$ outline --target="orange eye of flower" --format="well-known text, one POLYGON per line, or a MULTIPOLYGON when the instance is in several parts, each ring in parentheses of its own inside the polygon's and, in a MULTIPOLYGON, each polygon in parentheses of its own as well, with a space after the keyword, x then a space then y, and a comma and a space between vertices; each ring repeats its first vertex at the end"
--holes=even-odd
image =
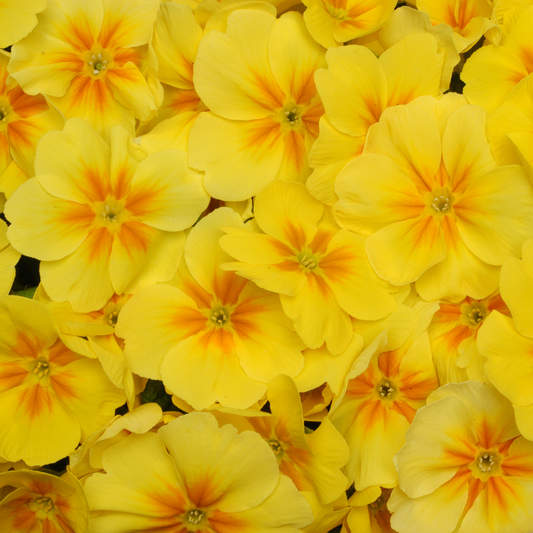
POLYGON ((198 509, 193 509, 189 511, 188 511, 185 516, 185 522, 192 525, 197 525, 204 521, 205 519, 205 513, 202 511, 198 509))
POLYGON ((37 518, 42 520, 46 518, 48 513, 54 508, 54 504, 50 498, 44 497, 38 497, 40 498, 33 499, 30 504, 30 510, 36 513, 37 518))
POLYGON ((308 252, 303 252, 305 253, 299 254, 297 258, 300 264, 304 267, 309 270, 313 270, 318 264, 318 260, 312 253, 308 252))
POLYGON ((49 368, 49 364, 47 361, 41 360, 37 360, 34 368, 32 372, 32 373, 37 375, 39 379, 40 378, 41 378, 48 375, 50 370, 49 368))
POLYGON ((287 126, 297 126, 301 120, 302 111, 301 107, 296 105, 296 104, 292 102, 285 105, 282 110, 280 114, 280 121, 287 126))
POLYGON ((0 110, 0 122, 6 123, 7 121, 7 111, 5 107, 1 107, 0 110))
POLYGON ((279 441, 278 441, 274 439, 268 441, 268 443, 274 454, 275 455, 277 456, 283 453, 283 448, 279 441))
POLYGON ((214 311, 213 312, 211 316, 211 320, 218 326, 221 326, 227 323, 229 319, 229 313, 226 314, 226 311, 222 308, 214 311))
POLYGON ((383 399, 392 399, 395 395, 396 390, 391 382, 386 380, 382 380, 376 388, 380 398, 383 399))

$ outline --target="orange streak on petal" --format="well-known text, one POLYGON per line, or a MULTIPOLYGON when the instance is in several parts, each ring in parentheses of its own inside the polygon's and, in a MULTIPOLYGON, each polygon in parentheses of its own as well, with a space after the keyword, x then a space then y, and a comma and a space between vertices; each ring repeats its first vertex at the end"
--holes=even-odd
POLYGON ((47 387, 38 384, 34 385, 29 385, 25 390, 20 387, 20 402, 19 407, 29 419, 37 418, 44 411, 51 412, 53 403, 50 396, 51 390, 47 387))
POLYGON ((42 95, 31 96, 24 93, 20 86, 16 86, 12 90, 8 92, 7 96, 14 111, 17 114, 18 118, 27 118, 34 115, 42 113, 48 110, 49 107, 45 99, 42 95))
POLYGON ((245 286, 249 281, 246 279, 239 276, 233 272, 226 272, 219 270, 214 274, 213 285, 213 291, 215 295, 220 301, 222 303, 228 305, 236 305, 238 301, 241 292, 245 286))
POLYGON ((131 221, 123 223, 116 235, 116 238, 120 241, 131 259, 133 259, 141 254, 146 254, 149 246, 153 241, 156 230, 138 221, 131 221))
POLYGON ((196 479, 195 481, 185 480, 186 489, 187 495, 196 508, 204 508, 215 505, 223 496, 214 484, 212 480, 206 475, 201 479, 196 479))
POLYGON ((168 325, 168 327, 174 329, 178 327, 183 338, 187 338, 200 332, 206 327, 208 321, 206 316, 195 309, 186 307, 180 307, 174 312, 168 325))
POLYGON ((300 174, 302 170, 307 163, 307 155, 305 143, 305 139, 303 131, 296 131, 292 130, 284 135, 284 151, 283 158, 294 170, 298 174, 300 174))
POLYGON ((0 391, 5 391, 17 386, 24 382, 27 377, 29 373, 24 367, 17 363, 3 362, 0 367, 0 391))
POLYGON ((218 510, 214 510, 209 513, 208 520, 209 526, 213 529, 205 531, 213 530, 217 533, 245 533, 248 531, 252 531, 252 528, 243 520, 224 512, 218 510))
POLYGON ((48 351, 48 359, 49 363, 60 366, 64 366, 78 359, 82 358, 82 356, 72 352, 59 338, 54 344, 48 351))
POLYGON ((126 48, 120 48, 114 52, 113 59, 117 67, 123 67, 126 63, 131 62, 135 64, 139 68, 141 69, 142 63, 146 56, 147 46, 140 46, 142 47, 126 48))
POLYGON ((387 377, 391 378, 399 374, 399 370, 401 359, 398 350, 392 350, 394 351, 385 352, 379 355, 378 360, 378 365, 383 375, 387 377))
POLYGON ((376 363, 371 362, 365 372, 361 375, 349 381, 346 393, 346 398, 365 398, 372 394, 377 384, 382 377, 376 363))
POLYGON ((399 401, 393 401, 391 408, 403 416, 407 419, 410 424, 413 420, 416 413, 416 409, 415 409, 406 403, 399 401))
POLYGON ((98 228, 93 230, 92 230, 86 239, 83 244, 85 250, 88 254, 87 259, 89 262, 98 261, 102 258, 110 258, 113 241, 113 236, 104 228, 98 228))
POLYGON ((88 76, 83 74, 76 77, 72 82, 67 94, 71 98, 65 103, 67 109, 64 110, 68 116, 92 116, 90 115, 102 116, 109 109, 113 108, 115 104, 115 98, 110 88, 104 79, 94 80, 88 76))
POLYGON ((34 335, 29 335, 24 332, 20 331, 17 334, 16 345, 12 347, 12 351, 18 355, 26 359, 27 358, 35 359, 45 350, 44 340, 34 335))

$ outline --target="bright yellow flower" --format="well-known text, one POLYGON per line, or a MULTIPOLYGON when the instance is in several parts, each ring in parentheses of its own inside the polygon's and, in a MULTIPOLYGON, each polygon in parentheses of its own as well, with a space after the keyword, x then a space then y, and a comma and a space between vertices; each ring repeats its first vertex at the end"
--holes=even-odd
POLYGON ((356 491, 350 498, 348 502, 352 508, 343 525, 341 533, 397 533, 390 527, 390 519, 391 515, 387 505, 392 489, 375 486, 369 488, 364 491, 356 491))
POLYGON ((257 432, 269 445, 278 462, 281 472, 291 478, 300 492, 314 491, 321 504, 330 504, 339 498, 347 488, 347 481, 341 470, 348 460, 349 450, 344 440, 328 419, 324 419, 319 427, 311 433, 305 433, 302 406, 299 395, 294 383, 288 376, 278 375, 268 386, 267 398, 270 404, 271 414, 250 410, 242 411, 223 409, 211 411, 221 424, 232 424, 241 431, 250 430, 257 432))
POLYGON ((369 127, 378 122, 385 108, 407 103, 422 95, 439 96, 444 65, 445 54, 435 37, 429 34, 413 34, 402 39, 380 55, 379 59, 365 46, 349 46, 328 50, 326 57, 328 68, 318 70, 315 76, 317 87, 325 109, 325 114, 320 120, 320 133, 309 155, 310 166, 315 169, 307 181, 307 187, 313 196, 331 206, 339 199, 333 190, 336 178, 344 166, 362 153, 369 127))
POLYGON ((285 181, 305 181, 310 172, 307 162, 308 153, 318 134, 318 120, 324 111, 314 83, 314 73, 318 67, 325 66, 324 51, 310 36, 299 13, 289 12, 276 19, 274 15, 260 10, 243 9, 232 12, 227 19, 227 33, 211 30, 201 41, 194 66, 194 85, 202 100, 211 111, 199 115, 190 131, 189 142, 189 163, 195 168, 205 171, 205 187, 213 197, 231 201, 245 200, 255 195, 276 177, 285 181))
POLYGON ((459 303, 441 302, 440 308, 434 316, 428 330, 435 365, 441 386, 442 384, 472 380, 488 382, 484 368, 486 360, 477 350, 477 337, 480 329, 491 312, 495 310, 509 316, 509 310, 499 294, 480 300, 476 300, 469 297, 459 303))
POLYGON ((345 469, 346 475, 357 491, 364 490, 372 486, 394 486, 399 478, 393 464, 393 457, 405 443, 405 434, 412 422, 418 409, 426 404, 426 399, 439 385, 432 359, 432 355, 426 328, 435 310, 435 305, 420 302, 417 306, 417 321, 412 330, 404 332, 406 338, 402 345, 392 350, 388 347, 386 333, 381 333, 355 361, 346 378, 345 393, 334 401, 329 417, 335 426, 345 438, 350 448, 350 458, 345 469))
POLYGON ((310 195, 303 185, 294 183, 286 185, 277 180, 266 187, 256 198, 254 211, 257 224, 265 234, 254 233, 243 229, 224 229, 229 234, 221 239, 222 248, 239 261, 224 266, 253 281, 262 288, 279 293, 284 311, 294 322, 296 330, 309 348, 318 348, 326 342, 328 350, 335 355, 345 350, 350 342, 353 332, 350 316, 366 320, 376 320, 389 314, 396 306, 396 302, 389 292, 389 287, 375 276, 364 252, 363 241, 358 235, 331 225, 319 224, 324 212, 324 206, 310 195))
POLYGON ((303 0, 308 9, 304 12, 304 19, 309 31, 315 40, 326 48, 338 46, 347 41, 370 33, 385 23, 396 6, 396 0, 303 0))
POLYGON ((387 504, 392 513, 391 526, 400 533, 412 533, 416 531, 430 531, 434 533, 471 533, 475 532, 526 533, 531 530, 533 503, 533 443, 521 437, 515 424, 512 406, 492 385, 473 381, 459 384, 450 384, 440 388, 428 398, 428 405, 420 410, 406 436, 407 443, 394 459, 399 473, 399 488, 395 488, 387 504))
POLYGON ((152 39, 150 43, 158 62, 157 76, 164 89, 164 100, 155 118, 138 128, 137 135, 143 135, 140 145, 150 153, 166 149, 174 148, 187 151, 189 131, 200 112, 208 110, 197 94, 193 83, 193 67, 200 42, 205 32, 195 18, 193 11, 190 6, 179 3, 168 2, 161 4, 155 24, 152 39))
POLYGON ((237 429, 230 425, 219 428, 214 417, 208 413, 190 413, 171 422, 154 433, 130 436, 104 451, 103 462, 107 474, 95 474, 85 482, 85 489, 91 511, 91 527, 101 532, 124 533, 134 531, 171 531, 176 533, 197 532, 229 533, 276 532, 298 533, 299 529, 312 522, 311 510, 290 479, 280 473, 276 459, 268 445, 255 433, 248 431, 238 434, 237 429))
POLYGON ((98 361, 77 354, 68 349, 57 336, 51 312, 40 302, 16 296, 6 296, 0 303, 0 355, 1 361, 0 370, 0 456, 10 461, 24 460, 28 465, 42 465, 55 462, 74 450, 78 443, 106 423, 114 414, 115 409, 125 402, 125 395, 110 382, 98 361))
POLYGON ((0 34, 0 48, 6 48, 17 42, 28 34, 34 28, 37 23, 37 19, 36 14, 41 12, 46 8, 47 0, 25 0, 22 2, 19 0, 3 0, 0 4, 0 19, 2 22, 2 30, 0 34))
POLYGON ((9 71, 27 93, 33 95, 41 93, 68 118, 76 117, 85 119, 102 135, 108 136, 113 125, 123 125, 130 134, 134 133, 135 117, 145 121, 154 113, 162 97, 159 83, 155 78, 147 52, 148 45, 160 0, 138 0, 133 3, 128 0, 93 0, 89 2, 80 2, 73 0, 48 0, 47 9, 38 15, 39 22, 31 34, 13 47, 9 71))
POLYGON ((505 99, 518 84, 533 72, 533 45, 531 41, 531 29, 533 25, 533 6, 529 5, 510 10, 506 13, 502 27, 502 37, 499 45, 490 44, 479 49, 467 60, 460 77, 465 81, 464 94, 469 102, 481 106, 490 113, 503 103, 505 99))
POLYGON ((493 8, 489 0, 416 0, 416 5, 419 10, 428 13, 433 24, 444 23, 450 26, 453 30, 453 40, 458 52, 463 53, 469 50, 484 36, 490 42, 497 45, 500 39, 501 31, 492 19, 493 8))
POLYGON ((87 533, 89 520, 89 510, 86 498, 79 482, 73 475, 67 472, 60 477, 43 472, 20 470, 0 474, 0 490, 8 495, 0 502, 0 533, 79 533, 87 533))
POLYGON ((488 360, 485 367, 488 377, 495 387, 512 402, 515 412, 517 427, 526 438, 533 440, 533 396, 530 384, 533 377, 533 369, 531 363, 533 348, 533 240, 529 240, 523 245, 523 259, 510 258, 503 264, 501 276, 501 293, 512 314, 512 318, 496 312, 491 315, 478 336, 478 349, 488 360))
POLYGON ((262 398, 271 379, 281 372, 294 377, 303 367, 302 349, 304 345, 292 329, 290 321, 284 314, 277 295, 268 292, 234 273, 221 270, 220 265, 231 259, 219 246, 218 241, 223 234, 222 227, 235 227, 247 232, 239 215, 228 208, 220 208, 204 218, 191 230, 185 245, 184 258, 171 285, 163 284, 147 287, 136 293, 121 311, 116 331, 126 342, 125 355, 132 371, 142 376, 162 380, 169 390, 197 410, 206 408, 217 402, 227 407, 247 408, 262 398))
POLYGON ((101 138, 88 123, 79 119, 70 119, 62 132, 51 132, 41 140, 36 159, 36 177, 21 185, 5 206, 6 217, 13 223, 8 230, 8 238, 19 252, 41 260, 41 280, 46 293, 57 302, 68 301, 76 312, 88 312, 103 308, 113 294, 131 293, 143 285, 170 279, 178 266, 185 238, 182 230, 192 225, 207 205, 209 199, 203 188, 201 176, 187 166, 185 152, 170 150, 147 156, 131 139, 122 126, 113 127, 110 146, 101 138))
POLYGON ((416 104, 386 109, 378 125, 373 126, 367 139, 364 154, 346 166, 337 179, 336 191, 341 200, 334 206, 334 214, 343 226, 366 236, 365 247, 372 265, 378 275, 394 284, 401 285, 416 281, 417 292, 426 300, 445 299, 456 302, 470 296, 476 299, 484 299, 497 290, 499 266, 510 256, 519 256, 522 243, 533 235, 533 188, 523 168, 512 165, 498 168, 492 156, 485 135, 486 112, 476 106, 460 104, 455 97, 447 95, 440 100, 424 96, 416 104))
POLYGON ((6 295, 10 292, 15 276, 15 266, 18 262, 20 258, 20 254, 11 246, 9 241, 7 238, 7 224, 2 220, 0 220, 0 298, 6 295))
POLYGON ((37 144, 43 135, 50 130, 62 129, 64 121, 58 112, 50 107, 42 95, 32 96, 25 94, 19 85, 8 75, 7 68, 11 55, 0 49, 0 191, 8 198, 20 184, 28 178, 34 175, 34 161, 37 144))

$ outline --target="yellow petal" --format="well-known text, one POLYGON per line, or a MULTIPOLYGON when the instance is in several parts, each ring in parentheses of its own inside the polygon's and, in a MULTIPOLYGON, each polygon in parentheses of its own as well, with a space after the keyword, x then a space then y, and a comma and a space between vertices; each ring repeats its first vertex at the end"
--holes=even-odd
POLYGON ((6 48, 19 41, 29 33, 34 28, 37 23, 37 19, 36 14, 42 12, 46 7, 46 0, 31 0, 22 4, 14 0, 7 0, 2 5, 0 13, 0 18, 6 22, 3 31, 2 39, 0 39, 0 48, 6 48))

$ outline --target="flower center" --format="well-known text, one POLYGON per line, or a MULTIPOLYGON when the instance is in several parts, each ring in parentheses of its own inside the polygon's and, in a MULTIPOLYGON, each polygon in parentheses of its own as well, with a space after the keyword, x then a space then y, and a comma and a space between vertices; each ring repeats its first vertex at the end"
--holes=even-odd
POLYGON ((428 209, 428 213, 439 218, 451 213, 453 204, 455 198, 448 187, 439 187, 434 189, 431 193, 427 193, 426 197, 426 201, 428 209))
POLYGON ((397 391, 392 383, 388 380, 383 379, 376 387, 376 390, 381 400, 382 399, 393 399, 396 395, 397 391))
POLYGON ((118 319, 118 311, 115 310, 115 311, 110 312, 107 316, 107 323, 113 327, 115 327, 118 319))
POLYGON ((497 450, 480 450, 477 455, 475 460, 468 466, 472 471, 473 476, 485 482, 489 477, 501 475, 501 469, 502 457, 497 450))
POLYGON ((110 231, 115 231, 119 229, 122 223, 127 216, 127 212, 121 202, 118 201, 112 198, 109 198, 95 206, 96 222, 99 225, 105 227, 110 231))
POLYGON ((300 265, 308 270, 312 270, 318 266, 318 260, 315 255, 308 251, 305 251, 297 254, 297 258, 300 265))
POLYGON ((470 303, 466 303, 461 306, 461 323, 473 329, 478 328, 481 324, 488 314, 487 306, 485 302, 475 301, 475 300, 470 303))
POLYGON ((206 516, 204 512, 198 509, 190 509, 185 515, 184 521, 186 526, 196 526, 205 521, 206 516))
POLYGON ((284 124, 290 128, 298 126, 301 120, 302 109, 294 103, 290 102, 292 103, 285 104, 280 113, 280 121, 284 124))
POLYGON ((1 107, 0 110, 0 122, 6 123, 7 121, 7 111, 5 107, 1 107))
POLYGON ((29 506, 31 511, 35 513, 38 519, 43 520, 47 518, 48 513, 54 509, 54 505, 53 501, 49 498, 45 497, 39 497, 31 501, 29 506))
POLYGON ((111 55, 106 50, 98 49, 94 49, 90 51, 85 53, 86 69, 88 73, 92 75, 96 79, 101 78, 105 71, 110 68, 110 64, 112 61, 111 55))
POLYGON ((274 454, 275 455, 277 456, 283 453, 283 448, 279 441, 275 440, 276 439, 272 439, 268 441, 267 441, 270 447, 274 454))
POLYGON ((36 375, 39 379, 45 376, 48 376, 50 371, 49 367, 49 363, 45 360, 39 359, 35 362, 35 365, 33 369, 32 374, 36 375))
POLYGON ((222 308, 217 308, 219 309, 213 309, 212 312, 210 319, 217 327, 224 326, 229 320, 229 313, 226 309, 222 308))
POLYGON ((346 10, 327 4, 327 10, 329 14, 333 19, 343 21, 348 19, 348 13, 346 10))

